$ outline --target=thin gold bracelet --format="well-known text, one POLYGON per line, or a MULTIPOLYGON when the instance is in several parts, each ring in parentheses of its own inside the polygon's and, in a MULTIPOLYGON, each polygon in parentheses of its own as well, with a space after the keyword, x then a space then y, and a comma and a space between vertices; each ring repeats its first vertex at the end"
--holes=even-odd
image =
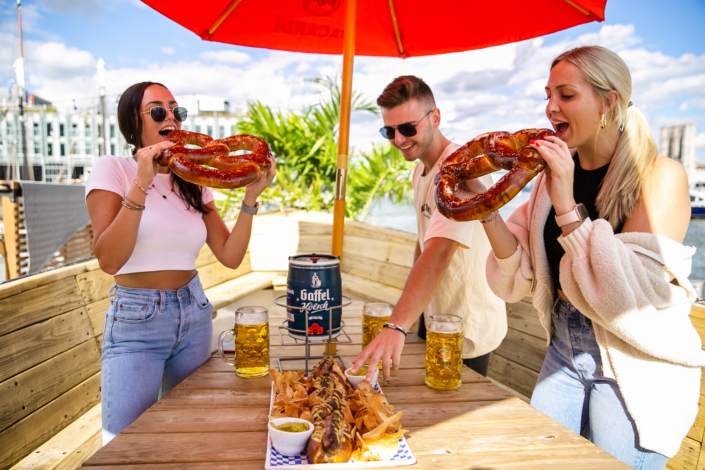
POLYGON ((141 186, 139 184, 136 180, 133 180, 134 184, 146 195, 148 195, 148 191, 141 186))
POLYGON ((141 209, 142 210, 144 210, 146 206, 144 205, 139 204, 133 201, 126 196, 125 195, 125 200, 131 205, 141 209))
POLYGON ((132 210, 143 211, 145 210, 145 206, 133 206, 129 204, 124 200, 123 199, 122 204, 123 206, 127 208, 132 210))

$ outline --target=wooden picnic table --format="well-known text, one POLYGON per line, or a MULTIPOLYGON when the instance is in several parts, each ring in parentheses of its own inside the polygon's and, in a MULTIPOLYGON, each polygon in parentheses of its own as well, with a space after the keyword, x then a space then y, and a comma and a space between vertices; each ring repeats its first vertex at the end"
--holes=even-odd
MULTIPOLYGON (((463 385, 454 391, 437 391, 425 386, 425 343, 415 335, 408 335, 403 353, 401 369, 393 374, 389 383, 380 379, 380 384, 390 403, 403 412, 402 422, 408 442, 417 460, 413 468, 433 470, 444 469, 625 469, 629 467, 477 373, 463 366, 463 385)), ((266 459, 268 414, 272 381, 269 376, 252 379, 241 378, 216 355, 208 360, 191 375, 83 464, 86 470, 127 470, 142 468, 155 470, 168 468, 262 470, 266 459)), ((363 302, 357 301, 343 310, 346 329, 355 343, 337 346, 338 352, 349 366, 361 347, 361 315, 363 302)), ((270 305, 270 365, 275 366, 274 358, 303 354, 303 347, 282 347, 276 328, 287 315, 283 308, 270 305)), ((286 369, 303 369, 303 361, 282 363, 286 369)), ((323 354, 323 346, 315 346, 311 354, 323 354)))

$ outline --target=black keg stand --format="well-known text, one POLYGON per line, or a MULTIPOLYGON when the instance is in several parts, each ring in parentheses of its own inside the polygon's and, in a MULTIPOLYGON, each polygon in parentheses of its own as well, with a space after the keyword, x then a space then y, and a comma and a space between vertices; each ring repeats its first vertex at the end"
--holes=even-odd
MULTIPOLYGON (((349 306, 353 302, 351 298, 344 295, 341 296, 348 301, 340 305, 328 309, 329 313, 329 335, 320 339, 309 337, 309 312, 307 308, 301 307, 290 306, 279 303, 279 299, 285 298, 286 294, 275 298, 274 303, 279 306, 288 309, 293 309, 300 310, 305 312, 305 330, 294 329, 286 326, 288 320, 284 320, 278 328, 279 335, 282 346, 305 346, 305 356, 293 356, 277 358, 278 370, 283 373, 281 361, 294 361, 304 359, 305 363, 305 371, 310 373, 309 364, 309 360, 322 359, 328 356, 311 356, 310 349, 311 345, 318 345, 327 344, 327 351, 332 351, 331 344, 348 344, 353 342, 345 330, 345 324, 342 318, 342 308, 349 306), (335 328, 330 328, 333 325, 332 316, 334 309, 341 309, 341 323, 339 327, 335 328), (303 340, 289 334, 290 338, 294 339, 294 342, 286 342, 282 334, 282 330, 286 330, 287 332, 305 336, 303 340), (332 342, 334 332, 342 333, 348 340, 332 342)), ((331 356, 338 359, 345 369, 348 368, 340 354, 336 354, 331 356)))

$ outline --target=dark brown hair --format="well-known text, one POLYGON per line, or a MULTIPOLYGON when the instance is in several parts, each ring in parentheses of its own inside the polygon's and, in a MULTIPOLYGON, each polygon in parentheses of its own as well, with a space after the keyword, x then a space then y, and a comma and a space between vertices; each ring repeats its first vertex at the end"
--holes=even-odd
MULTIPOLYGON (((145 91, 149 86, 154 85, 160 86, 168 90, 164 85, 154 82, 142 82, 130 86, 120 97, 117 116, 120 130, 127 142, 134 146, 131 154, 135 155, 137 150, 143 147, 141 140, 141 136, 143 128, 141 109, 141 105, 145 91)), ((203 214, 207 214, 211 211, 203 202, 201 188, 197 185, 188 182, 178 177, 171 173, 171 184, 173 189, 174 183, 178 187, 179 191, 175 191, 187 206, 203 214)))
POLYGON ((435 100, 432 92, 429 86, 421 79, 415 76, 410 75, 408 76, 401 76, 394 79, 384 90, 377 100, 377 105, 386 109, 390 109, 405 103, 413 99, 423 100, 427 100, 431 102, 435 109, 435 100))

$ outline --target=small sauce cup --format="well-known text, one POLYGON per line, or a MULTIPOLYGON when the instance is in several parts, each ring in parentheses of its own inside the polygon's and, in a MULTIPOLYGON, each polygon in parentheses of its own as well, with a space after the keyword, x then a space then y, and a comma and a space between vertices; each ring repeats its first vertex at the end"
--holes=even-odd
MULTIPOLYGON (((355 390, 357 390, 359 385, 365 379, 367 372, 368 368, 367 364, 359 369, 357 375, 353 375, 350 368, 345 370, 345 375, 348 381, 355 390)), ((379 369, 375 367, 374 369, 374 373, 371 385, 377 384, 379 369)))
POLYGON ((301 432, 288 432, 275 429, 268 422, 268 427, 269 435, 272 440, 272 444, 278 453, 287 456, 295 456, 305 451, 309 439, 313 432, 314 428, 313 424, 305 420, 297 418, 279 418, 269 421, 274 424, 278 427, 285 423, 289 423, 293 422, 300 423, 307 423, 309 430, 301 432))

